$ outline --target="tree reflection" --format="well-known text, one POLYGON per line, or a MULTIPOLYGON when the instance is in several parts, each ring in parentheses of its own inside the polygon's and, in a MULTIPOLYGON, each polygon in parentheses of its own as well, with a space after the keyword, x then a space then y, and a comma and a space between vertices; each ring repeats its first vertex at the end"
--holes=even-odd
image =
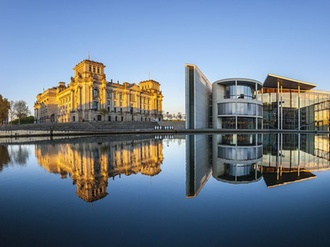
POLYGON ((21 145, 18 145, 18 149, 16 150, 11 150, 11 154, 10 154, 12 158, 13 162, 19 165, 24 165, 26 164, 29 157, 29 152, 26 148, 21 145))
POLYGON ((3 167, 6 167, 10 162, 11 161, 7 147, 3 145, 0 145, 0 173, 3 169, 3 167))

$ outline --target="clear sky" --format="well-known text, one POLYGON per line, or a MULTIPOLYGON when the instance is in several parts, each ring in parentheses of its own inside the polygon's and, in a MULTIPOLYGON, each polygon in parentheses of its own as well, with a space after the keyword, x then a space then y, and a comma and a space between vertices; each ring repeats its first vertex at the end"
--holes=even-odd
POLYGON ((59 81, 69 82, 73 72, 72 68, 81 61, 88 58, 89 51, 91 59, 105 64, 107 80, 136 83, 150 78, 160 82, 164 97, 163 109, 172 113, 184 112, 184 64, 189 63, 196 64, 211 82, 228 77, 244 77, 264 81, 268 73, 275 74, 317 84, 319 89, 330 90, 328 74, 330 67, 330 1, 326 0, 149 0, 59 0, 53 1, 39 0, 0 0, 0 94, 11 100, 26 100, 32 113, 36 95, 49 87, 57 86, 59 81))

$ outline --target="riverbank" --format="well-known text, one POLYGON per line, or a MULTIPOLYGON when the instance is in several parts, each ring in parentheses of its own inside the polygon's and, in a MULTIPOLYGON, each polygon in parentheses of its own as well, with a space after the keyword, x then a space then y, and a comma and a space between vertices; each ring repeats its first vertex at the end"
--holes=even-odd
POLYGON ((12 125, 0 126, 0 139, 7 138, 20 138, 43 137, 48 137, 53 138, 57 137, 84 136, 106 135, 127 134, 207 134, 238 133, 274 133, 293 134, 297 133, 306 134, 310 133, 317 134, 330 134, 328 131, 306 130, 287 130, 265 129, 261 130, 245 129, 239 130, 217 129, 185 129, 185 122, 181 121, 181 122, 164 121, 162 122, 84 122, 62 123, 35 124, 17 125, 12 125))
POLYGON ((163 122, 84 122, 62 123, 33 124, 19 125, 8 125, 0 127, 0 138, 11 138, 34 137, 46 136, 44 137, 71 136, 98 135, 103 134, 131 134, 138 133, 142 134, 159 133, 174 133, 185 128, 185 122, 177 122, 165 121, 163 122))

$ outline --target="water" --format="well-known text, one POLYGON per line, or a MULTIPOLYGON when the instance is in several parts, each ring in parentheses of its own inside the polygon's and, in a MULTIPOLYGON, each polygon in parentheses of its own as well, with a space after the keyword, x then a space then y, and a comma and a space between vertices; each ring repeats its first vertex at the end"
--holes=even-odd
POLYGON ((330 238, 328 231, 330 227, 330 209, 329 136, 303 135, 206 135, 168 137, 164 136, 136 136, 87 138, 0 145, 0 232, 1 246, 276 246, 327 246, 330 238))

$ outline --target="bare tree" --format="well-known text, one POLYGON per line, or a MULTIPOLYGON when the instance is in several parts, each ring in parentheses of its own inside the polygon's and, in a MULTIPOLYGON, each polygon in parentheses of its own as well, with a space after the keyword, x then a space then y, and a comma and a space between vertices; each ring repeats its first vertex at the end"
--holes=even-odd
POLYGON ((22 100, 20 100, 15 102, 14 101, 13 108, 13 115, 18 118, 18 122, 20 125, 20 122, 23 117, 27 117, 30 113, 26 102, 22 100))

